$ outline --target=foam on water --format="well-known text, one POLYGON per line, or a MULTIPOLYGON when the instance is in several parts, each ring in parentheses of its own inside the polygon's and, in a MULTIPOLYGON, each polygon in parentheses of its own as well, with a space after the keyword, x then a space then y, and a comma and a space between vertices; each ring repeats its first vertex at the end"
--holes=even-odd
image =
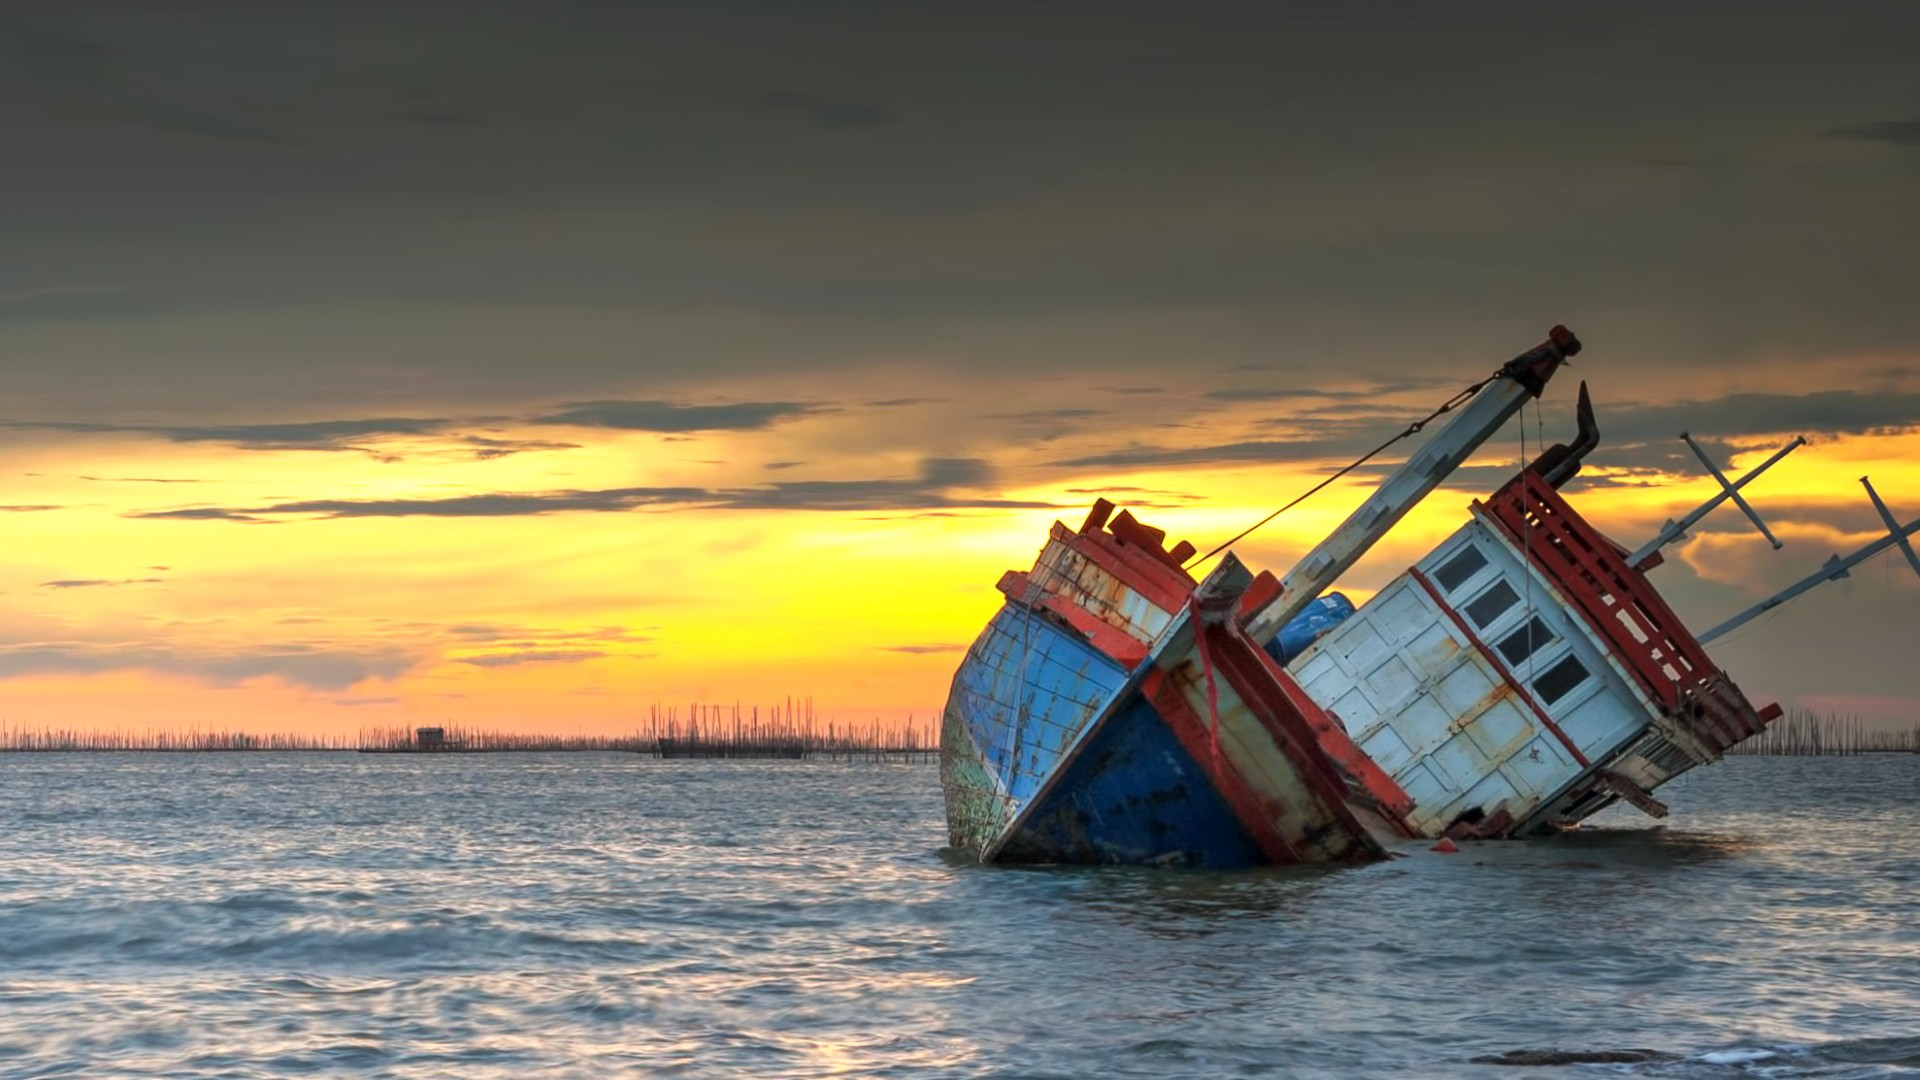
POLYGON ((795 762, 665 762, 613 754, 388 756, 241 753, 0 757, 0 1076, 606 1076, 1432 1076, 1885 1077, 1920 1067, 1920 934, 1909 900, 1920 877, 1920 758, 1732 759, 1662 791, 1675 813, 1664 828, 1621 810, 1595 829, 1543 842, 1487 844, 1360 868, 1219 874, 1111 869, 984 869, 944 853, 937 778, 931 766, 795 762), (1650 1047, 1654 1058, 1505 1067, 1471 1060, 1522 1051, 1598 1052, 1650 1047))

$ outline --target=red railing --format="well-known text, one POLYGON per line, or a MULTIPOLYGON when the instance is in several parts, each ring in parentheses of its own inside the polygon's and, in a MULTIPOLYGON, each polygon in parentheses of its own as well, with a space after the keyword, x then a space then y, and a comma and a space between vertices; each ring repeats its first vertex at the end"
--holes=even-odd
POLYGON ((1482 508, 1498 521, 1541 571, 1581 608, 1589 625, 1603 638, 1614 655, 1638 680, 1652 698, 1671 714, 1678 711, 1689 694, 1725 677, 1641 572, 1626 564, 1625 553, 1585 521, 1566 501, 1531 469, 1497 491, 1482 508))

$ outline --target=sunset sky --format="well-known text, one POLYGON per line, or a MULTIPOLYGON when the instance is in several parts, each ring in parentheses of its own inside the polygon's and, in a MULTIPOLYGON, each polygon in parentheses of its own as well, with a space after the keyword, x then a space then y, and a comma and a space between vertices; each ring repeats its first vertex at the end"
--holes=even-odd
MULTIPOLYGON (((936 714, 961 651, 1000 602, 993 583, 1101 494, 1206 549, 1566 323, 1587 343, 1574 366, 1342 583, 1359 600, 1422 554, 1528 454, 1571 435, 1576 379, 1590 381, 1604 438, 1573 501, 1629 548, 1716 490, 1676 436, 1690 430, 1732 473, 1800 434, 1809 444, 1748 491, 1786 547, 1776 552, 1725 507, 1653 576, 1698 630, 1885 532, 1858 480, 1866 474, 1903 523, 1920 504, 1920 4, 1359 5, 1355 3, 501 3, 8 3, 0 14, 0 474, 0 723, 332 732, 441 721, 506 731, 625 732, 656 703, 768 704, 795 694, 847 720, 936 714)), ((1920 721, 1920 579, 1892 552, 1712 648, 1751 697, 1896 723, 1920 721)), ((1341 483, 1237 546, 1246 561, 1281 572, 1365 494, 1376 471, 1341 483)))

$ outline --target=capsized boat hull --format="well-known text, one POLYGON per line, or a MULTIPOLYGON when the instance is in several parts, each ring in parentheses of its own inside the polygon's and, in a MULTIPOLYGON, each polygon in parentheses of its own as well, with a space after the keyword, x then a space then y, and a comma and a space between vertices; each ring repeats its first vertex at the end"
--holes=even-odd
POLYGON ((1660 816, 1652 789, 1766 727, 1778 708, 1756 709, 1708 656, 1644 576, 1658 562, 1634 557, 1587 524, 1557 493, 1599 438, 1583 383, 1576 442, 1549 448, 1472 513, 1472 521, 1359 609, 1316 609, 1340 575, 1581 350, 1575 336, 1557 326, 1548 339, 1434 412, 1454 416, 1282 578, 1252 575, 1229 554, 1203 583, 1185 572, 1193 546, 1164 547, 1164 536, 1100 500, 1077 533, 1057 523, 1032 570, 1003 576, 1004 605, 957 670, 943 725, 943 770, 952 843, 987 861, 1168 863, 1226 866, 1379 858, 1396 837, 1501 836, 1565 826, 1621 798, 1660 816))
POLYGON ((1006 602, 959 666, 945 715, 942 762, 952 843, 986 861, 1235 866, 1370 859, 1402 837, 1517 835, 1566 827, 1622 799, 1657 817, 1666 812, 1651 791, 1766 727, 1778 708, 1757 709, 1705 655, 1639 571, 1536 474, 1526 473, 1474 508, 1471 521, 1354 612, 1342 599, 1303 616, 1262 649, 1239 626, 1278 587, 1269 574, 1253 578, 1241 566, 1193 584, 1147 529, 1123 515, 1112 533, 1100 528, 1111 508, 1097 507, 1079 534, 1058 525, 1032 571, 1002 579, 1006 602))

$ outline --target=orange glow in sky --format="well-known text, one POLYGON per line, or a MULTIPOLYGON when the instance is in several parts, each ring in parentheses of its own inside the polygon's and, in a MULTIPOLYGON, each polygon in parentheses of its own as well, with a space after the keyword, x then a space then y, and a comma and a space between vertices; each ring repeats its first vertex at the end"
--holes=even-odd
MULTIPOLYGON (((848 722, 936 715, 958 654, 1000 602, 993 586, 1002 570, 1026 566, 1055 518, 1076 525, 1095 492, 1105 491, 1147 521, 1208 548, 1315 481, 1334 463, 1044 470, 1009 454, 943 492, 1036 507, 927 509, 716 508, 695 501, 621 510, 448 516, 387 511, 473 495, 691 487, 707 491, 764 490, 764 462, 802 454, 823 471, 912 478, 926 467, 915 457, 875 451, 893 437, 827 413, 765 431, 678 435, 562 431, 571 446, 481 461, 438 438, 387 438, 349 452, 241 449, 116 435, 75 435, 17 454, 4 588, 12 635, 0 700, 11 725, 331 732, 436 722, 499 730, 623 733, 656 705, 773 703, 800 694, 848 722), (214 508, 225 517, 142 517, 214 508)), ((1726 507, 1706 523, 1660 575, 1693 574, 1738 603, 1703 612, 1688 593, 1675 603, 1700 628, 1878 532, 1861 512, 1844 528, 1809 513, 1865 506, 1855 477, 1870 472, 1895 508, 1920 509, 1920 434, 1833 437, 1801 450, 1748 491, 1790 546, 1773 553, 1726 507)), ((1671 475, 1640 486, 1599 486, 1575 497, 1587 515, 1630 546, 1716 490, 1708 478, 1671 475)), ((1371 489, 1372 478, 1349 477, 1238 545, 1242 558, 1281 572, 1371 489)), ((1343 584, 1359 601, 1458 525, 1472 492, 1447 487, 1429 498, 1343 584)), ((1476 464, 1518 465, 1520 423, 1564 438, 1568 383, 1484 449, 1476 464)), ((1726 467, 1749 468, 1782 440, 1761 437, 1726 467)), ((1096 429, 1054 444, 1057 459, 1108 438, 1096 429)), ((556 432, 501 425, 498 438, 554 440, 556 432)), ((1203 435, 1277 409, 1211 418, 1203 435)), ((1758 690, 1791 697, 1762 671, 1746 674, 1758 690)), ((1607 473, 1605 442, 1591 466, 1607 473)))

